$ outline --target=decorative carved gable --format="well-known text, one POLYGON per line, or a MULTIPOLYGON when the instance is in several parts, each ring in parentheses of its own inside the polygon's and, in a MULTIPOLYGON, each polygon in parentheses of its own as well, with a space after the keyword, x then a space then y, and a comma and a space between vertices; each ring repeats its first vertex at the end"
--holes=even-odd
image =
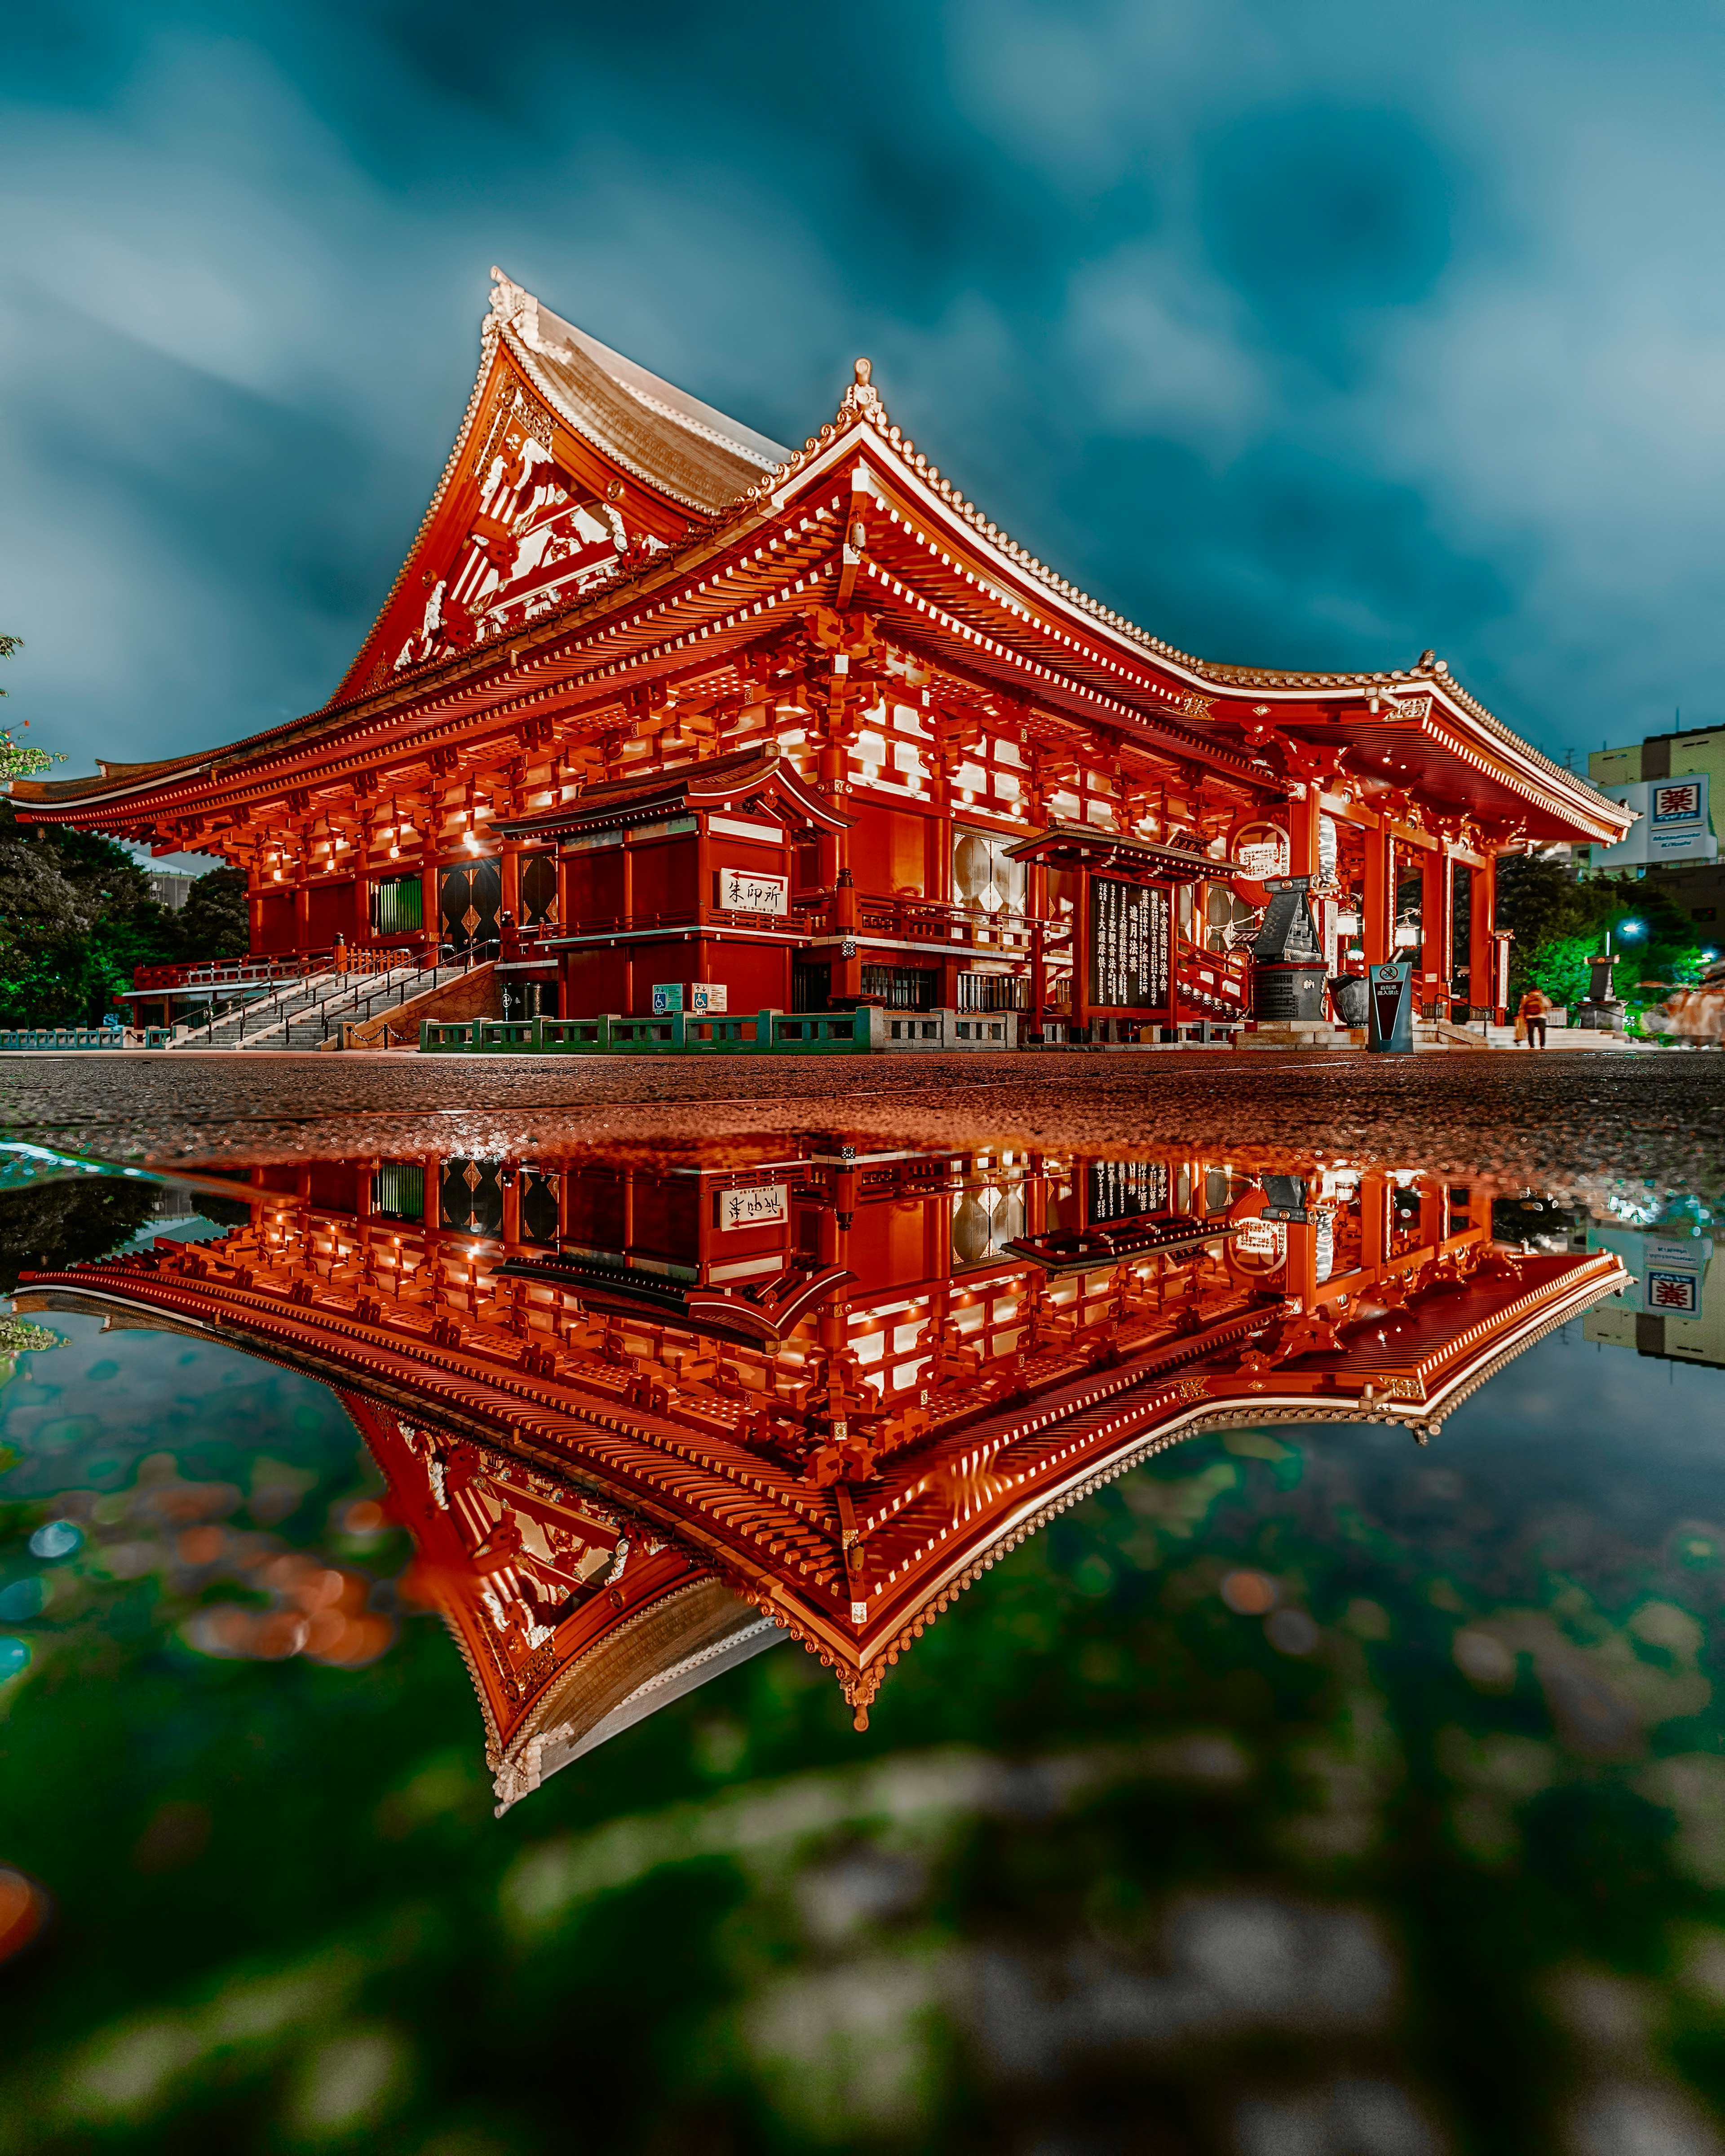
POLYGON ((632 514, 622 481, 614 480, 602 490, 559 459, 559 440, 550 415, 511 381, 506 381, 482 447, 461 476, 462 510, 422 552, 408 589, 420 601, 416 615, 405 607, 387 627, 381 657, 393 672, 459 654, 583 599, 616 578, 621 562, 662 549, 665 543, 632 514))

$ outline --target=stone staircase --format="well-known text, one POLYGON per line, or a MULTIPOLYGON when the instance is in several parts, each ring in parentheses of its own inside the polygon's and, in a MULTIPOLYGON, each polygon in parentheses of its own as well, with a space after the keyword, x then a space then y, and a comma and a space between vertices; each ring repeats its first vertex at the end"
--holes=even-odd
POLYGON ((317 1051, 341 1040, 342 1024, 381 1014, 398 1002, 424 994, 460 976, 468 969, 459 964, 429 969, 404 968, 351 980, 346 988, 318 999, 309 1008, 297 1009, 288 1016, 283 1033, 262 1044, 281 1050, 317 1051))
POLYGON ((339 1037, 342 1021, 382 1011, 401 993, 418 994, 459 974, 463 968, 448 965, 434 971, 409 966, 380 973, 341 974, 331 971, 282 981, 270 994, 234 1007, 209 1024, 186 1029, 169 1045, 174 1050, 186 1051, 303 1051, 321 1050, 330 1037, 339 1037))
POLYGON ((280 1045, 277 1030, 293 1013, 306 1009, 336 985, 333 972, 286 978, 277 983, 266 995, 239 1001, 206 1024, 185 1026, 169 1045, 172 1050, 193 1051, 232 1050, 259 1045, 280 1045))

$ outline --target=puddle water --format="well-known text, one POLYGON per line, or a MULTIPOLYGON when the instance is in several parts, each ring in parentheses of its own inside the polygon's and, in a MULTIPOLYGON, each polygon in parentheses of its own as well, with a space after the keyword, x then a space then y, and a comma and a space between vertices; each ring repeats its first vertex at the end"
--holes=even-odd
POLYGON ((1513 1178, 1410 1158, 1280 1151, 1257 1125, 1232 1148, 926 1150, 841 1127, 621 1151, 369 1154, 362 1136, 169 1173, 18 1146, 0 1157, 0 1279, 14 1292, 0 1394, 0 1974, 8 2006, 0 2149, 347 2148, 472 2156, 556 2148, 1309 2152, 1716 2152, 1725 2084, 1725 1730, 1717 1618, 1725 1599, 1725 1283, 1704 1181, 1513 1178))

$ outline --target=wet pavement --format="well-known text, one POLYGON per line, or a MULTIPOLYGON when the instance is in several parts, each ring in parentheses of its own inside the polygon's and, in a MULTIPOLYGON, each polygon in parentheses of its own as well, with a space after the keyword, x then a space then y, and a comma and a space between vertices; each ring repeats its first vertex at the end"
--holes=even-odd
POLYGON ((429 1149, 472 1157, 598 1149, 618 1156, 834 1127, 876 1141, 942 1147, 985 1141, 1128 1158, 1153 1142, 1250 1160, 1295 1142, 1312 1154, 1466 1169, 1579 1193, 1620 1178, 1678 1190, 1715 1184, 1725 1158, 1725 1056, 1671 1051, 1589 1057, 1453 1054, 1395 1058, 1350 1053, 1276 1058, 1204 1050, 1175 1054, 1110 1053, 766 1060, 341 1056, 0 1058, 0 1123, 13 1134, 129 1161, 178 1163, 287 1159, 311 1152, 398 1156, 429 1149))

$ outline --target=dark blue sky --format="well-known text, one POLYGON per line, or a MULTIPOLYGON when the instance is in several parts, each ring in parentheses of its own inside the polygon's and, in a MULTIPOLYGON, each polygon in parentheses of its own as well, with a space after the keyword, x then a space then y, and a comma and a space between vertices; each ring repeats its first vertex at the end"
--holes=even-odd
POLYGON ((562 314, 778 439, 798 441, 833 412, 856 352, 869 352, 892 415, 1015 538, 1149 629, 1215 659, 1337 668, 1402 664, 1431 645, 1502 716, 1556 753, 1725 716, 1716 690, 1725 516, 1725 300, 1718 264, 1725 212, 1725 38, 1715 9, 1465 1, 1442 8, 1213 0, 594 8, 422 0, 212 8, 37 0, 9 16, 0 88, 0 453, 6 485, 0 625, 26 637, 5 710, 77 768, 226 741, 319 705, 362 639, 416 525, 465 403, 494 259, 562 314))

